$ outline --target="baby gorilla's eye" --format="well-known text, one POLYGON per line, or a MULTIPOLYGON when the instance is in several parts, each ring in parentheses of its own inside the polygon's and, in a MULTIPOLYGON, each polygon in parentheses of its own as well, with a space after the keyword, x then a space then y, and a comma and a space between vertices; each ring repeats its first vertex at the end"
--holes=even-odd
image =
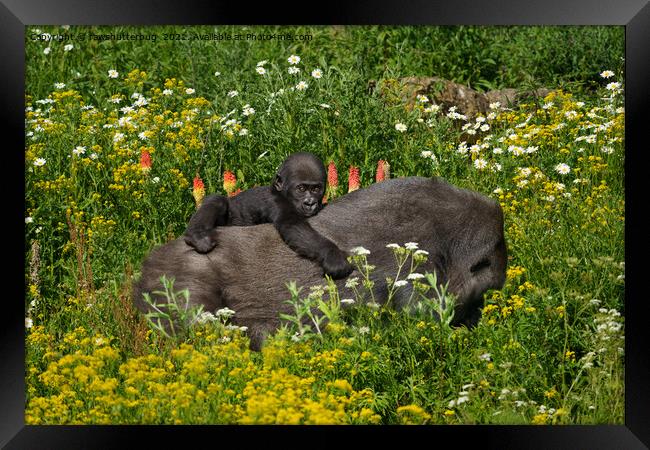
POLYGON ((315 194, 318 194, 320 192, 321 188, 320 186, 315 186, 311 188, 311 192, 315 194))
POLYGON ((304 192, 305 190, 305 186, 301 184, 302 185, 298 185, 296 189, 300 192, 304 192))

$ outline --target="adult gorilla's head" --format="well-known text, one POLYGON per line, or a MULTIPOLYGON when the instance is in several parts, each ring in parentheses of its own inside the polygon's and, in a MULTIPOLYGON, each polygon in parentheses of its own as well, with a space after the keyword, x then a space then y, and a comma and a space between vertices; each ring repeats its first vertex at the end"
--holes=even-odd
POLYGON ((322 210, 322 200, 325 191, 326 171, 322 161, 310 153, 299 152, 291 155, 285 160, 277 172, 272 188, 275 193, 283 196, 293 207, 296 213, 303 217, 310 217, 322 210))

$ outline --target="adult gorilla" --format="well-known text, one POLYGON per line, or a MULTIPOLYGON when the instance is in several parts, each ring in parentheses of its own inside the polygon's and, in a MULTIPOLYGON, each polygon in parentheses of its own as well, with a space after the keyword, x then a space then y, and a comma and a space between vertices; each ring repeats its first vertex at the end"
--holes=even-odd
MULTIPOLYGON (((409 177, 389 180, 345 195, 308 220, 315 230, 346 251, 359 245, 371 251, 367 261, 377 267, 373 273, 376 297, 380 302, 385 300, 387 289, 385 278, 394 275, 396 269, 393 253, 385 244, 392 243, 418 242, 419 248, 429 252, 428 261, 418 268, 419 272, 436 271, 440 284, 449 283, 449 291, 457 296, 453 325, 473 326, 479 321, 484 291, 503 286, 507 259, 503 228, 503 214, 498 203, 480 194, 453 186, 438 178, 409 177)), ((290 312, 290 306, 283 302, 290 297, 286 287, 287 281, 296 281, 298 286, 310 286, 324 283, 320 264, 298 256, 282 240, 272 224, 219 228, 218 246, 206 254, 200 254, 179 238, 153 250, 143 264, 141 277, 134 287, 134 302, 142 312, 149 308, 142 298, 143 293, 161 290, 160 276, 166 275, 175 279, 174 290, 189 289, 191 303, 202 304, 207 312, 227 307, 236 312, 231 322, 247 327, 252 349, 259 350, 266 334, 280 326, 279 312, 290 312)), ((398 290, 394 300, 397 308, 403 307, 410 295, 410 285, 398 290)), ((342 297, 353 297, 342 279, 337 281, 342 297)), ((153 297, 158 304, 165 300, 153 297)))

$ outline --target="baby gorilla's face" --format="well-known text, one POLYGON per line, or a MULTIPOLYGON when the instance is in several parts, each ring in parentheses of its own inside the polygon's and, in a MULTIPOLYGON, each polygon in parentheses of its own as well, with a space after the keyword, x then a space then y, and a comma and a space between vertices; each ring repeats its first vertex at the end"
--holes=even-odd
POLYGON ((322 201, 324 190, 324 185, 320 182, 306 181, 293 184, 287 192, 287 197, 291 202, 297 214, 306 217, 310 217, 316 214, 322 207, 322 201))
POLYGON ((323 163, 315 156, 308 153, 300 152, 292 155, 286 159, 278 171, 273 187, 278 192, 291 204, 297 217, 310 217, 321 211, 326 181, 326 172, 323 163))

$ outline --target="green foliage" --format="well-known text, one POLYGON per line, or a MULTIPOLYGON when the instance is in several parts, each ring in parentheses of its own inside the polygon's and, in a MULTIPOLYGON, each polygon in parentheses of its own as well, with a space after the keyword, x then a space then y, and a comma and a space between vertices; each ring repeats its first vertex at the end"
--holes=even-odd
POLYGON ((174 280, 163 276, 160 280, 163 287, 164 291, 153 291, 151 294, 158 296, 163 296, 165 300, 159 303, 152 299, 150 293, 143 293, 143 300, 149 308, 149 312, 145 313, 144 315, 150 327, 170 339, 180 341, 187 337, 191 328, 199 321, 203 312, 203 305, 196 305, 191 303, 189 297, 189 291, 186 289, 175 293, 173 286, 174 280))

